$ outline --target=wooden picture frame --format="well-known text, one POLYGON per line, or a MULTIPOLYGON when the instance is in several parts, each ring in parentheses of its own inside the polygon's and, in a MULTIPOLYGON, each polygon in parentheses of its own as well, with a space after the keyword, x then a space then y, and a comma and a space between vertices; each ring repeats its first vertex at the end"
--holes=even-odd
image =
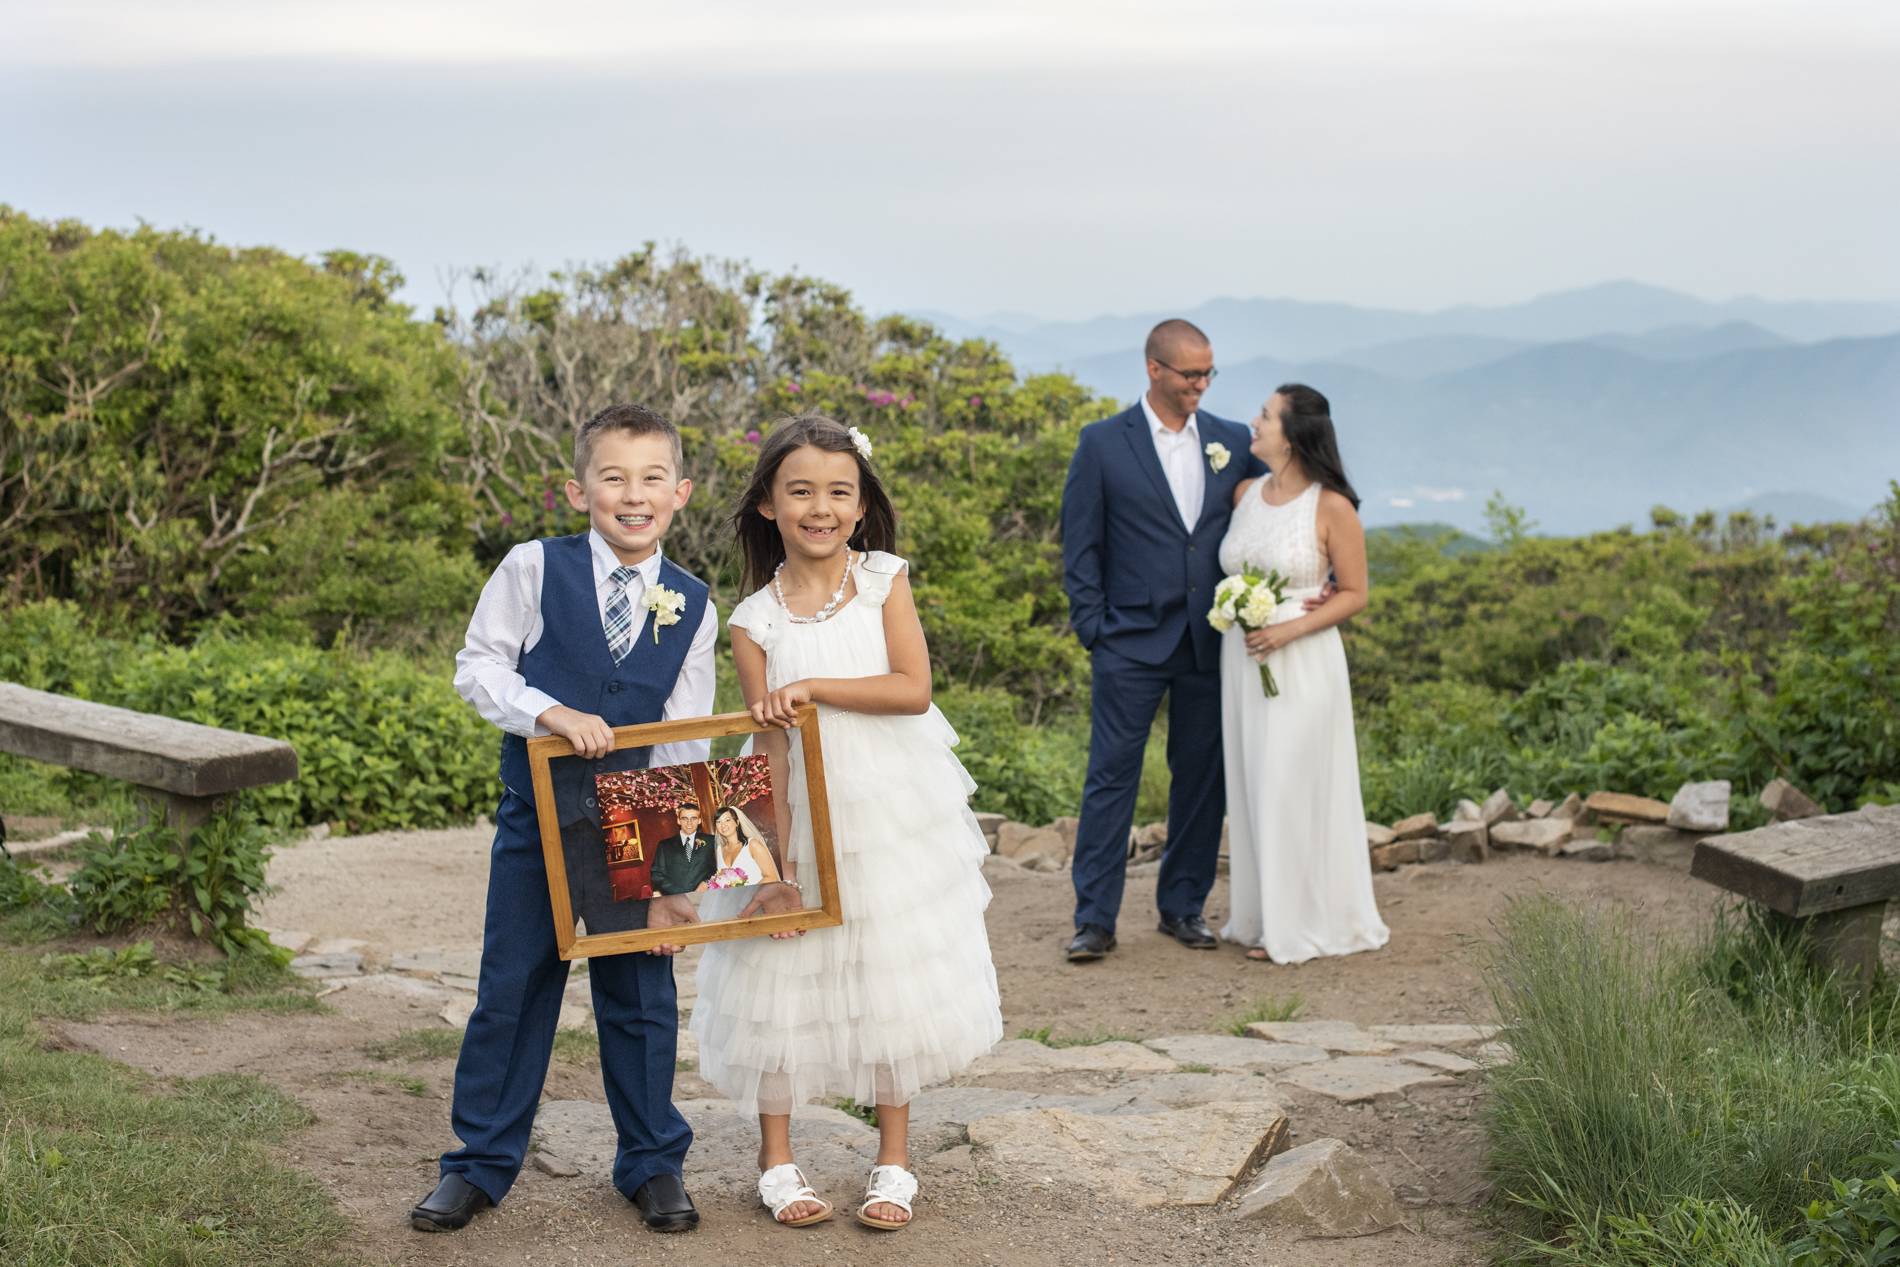
MULTIPOLYGON (((842 925, 843 920, 830 822, 817 706, 807 703, 798 708, 797 742, 801 744, 820 904, 800 911, 675 925, 664 928, 577 934, 550 761, 576 755, 570 743, 556 735, 530 738, 527 746, 538 821, 541 833, 559 955, 565 960, 648 950, 661 944, 687 945, 842 925)), ((755 722, 749 713, 740 712, 703 718, 615 728, 615 749, 770 732, 781 728, 755 722)), ((784 795, 789 789, 773 788, 773 795, 784 795)))

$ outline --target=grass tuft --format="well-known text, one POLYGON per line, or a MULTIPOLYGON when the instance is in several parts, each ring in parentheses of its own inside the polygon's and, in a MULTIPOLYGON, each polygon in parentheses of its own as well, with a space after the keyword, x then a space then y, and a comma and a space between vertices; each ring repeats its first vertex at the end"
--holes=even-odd
POLYGON ((394 1087, 413 1097, 425 1097, 429 1095, 428 1083, 420 1077, 393 1074, 377 1071, 351 1070, 335 1071, 333 1076, 394 1087))
POLYGON ((1542 896, 1511 902, 1480 962, 1514 1062, 1492 1074, 1485 1102, 1492 1171, 1505 1206, 1521 1218, 1519 1258, 1529 1261, 1667 1261, 1672 1238, 1700 1229, 1735 1252, 1683 1261, 1751 1263, 1756 1243, 1785 1237, 1798 1226, 1809 1202, 1828 1193, 1825 1178, 1860 1173, 1860 1159, 1895 1133, 1900 1074, 1893 1052, 1894 986, 1883 980, 1870 1000, 1856 1004, 1838 983, 1809 969, 1805 939, 1768 916, 1733 910, 1721 913, 1696 944, 1653 935, 1620 905, 1575 906, 1542 896))
POLYGON ((556 1058, 572 1063, 583 1063, 589 1060, 598 1060, 600 1053, 599 1039, 596 1030, 586 1029, 557 1029, 553 1045, 553 1054, 556 1058))
POLYGON ((1133 1035, 1114 1033, 1102 1030, 1094 1030, 1062 1035, 1054 1034, 1054 1027, 1045 1027, 1038 1029, 1024 1028, 1018 1031, 1017 1039, 1037 1042, 1052 1048, 1066 1048, 1098 1045, 1109 1042, 1140 1042, 1139 1038, 1133 1035))
POLYGON ((373 1041, 364 1045, 361 1049, 365 1055, 380 1061, 402 1059, 411 1061, 420 1060, 453 1059, 459 1055, 464 1035, 462 1031, 450 1028, 402 1029, 393 1038, 373 1041))
POLYGON ((1296 1019, 1305 1006, 1305 1000, 1296 992, 1283 998, 1277 995, 1256 998, 1249 1004, 1220 1022, 1219 1027, 1231 1036, 1246 1037, 1246 1026, 1253 1023, 1276 1022, 1288 1022, 1296 1019))

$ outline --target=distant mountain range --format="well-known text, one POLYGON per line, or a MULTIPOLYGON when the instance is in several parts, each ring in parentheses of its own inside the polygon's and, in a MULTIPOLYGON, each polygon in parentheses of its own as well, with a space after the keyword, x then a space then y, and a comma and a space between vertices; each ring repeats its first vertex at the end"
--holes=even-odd
POLYGON ((1494 489, 1527 508, 1545 532, 1571 533, 1644 522, 1658 502, 1682 511, 1747 506, 1785 523, 1864 515, 1900 469, 1900 304, 1776 303, 1750 298, 1718 304, 1638 283, 1618 282, 1498 308, 1465 307, 1424 314, 1278 300, 1215 300, 1189 311, 1055 323, 1003 313, 975 321, 920 312, 954 336, 991 338, 1025 371, 1060 369, 1124 403, 1146 388, 1140 348, 1148 330, 1165 316, 1183 316, 1209 332, 1221 371, 1203 405, 1218 415, 1244 421, 1282 381, 1307 381, 1332 398, 1342 449, 1370 524, 1436 519, 1468 531, 1482 528, 1482 506, 1494 489))

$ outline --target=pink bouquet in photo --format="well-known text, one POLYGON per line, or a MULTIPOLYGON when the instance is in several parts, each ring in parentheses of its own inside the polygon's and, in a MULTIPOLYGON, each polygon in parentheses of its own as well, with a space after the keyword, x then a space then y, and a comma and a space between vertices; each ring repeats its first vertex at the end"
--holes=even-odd
POLYGON ((727 867, 719 870, 708 880, 708 888, 712 890, 748 886, 751 882, 744 871, 735 867, 727 867))

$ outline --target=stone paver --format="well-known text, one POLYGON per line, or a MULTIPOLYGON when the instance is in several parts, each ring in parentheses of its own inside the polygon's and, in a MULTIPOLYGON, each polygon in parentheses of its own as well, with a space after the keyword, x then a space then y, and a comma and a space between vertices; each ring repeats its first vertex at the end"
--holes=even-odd
POLYGON ((1205 1104, 1256 1101, 1278 1103, 1281 1097, 1271 1079, 1250 1074, 1181 1072, 1138 1076, 1121 1084, 1131 1094, 1170 1108, 1187 1108, 1205 1104))
POLYGON ((1331 1097, 1343 1103, 1390 1102, 1405 1098, 1406 1091, 1413 1086, 1452 1085, 1455 1079, 1400 1059, 1372 1057, 1341 1057, 1325 1064, 1300 1066, 1280 1074, 1280 1081, 1331 1097))
POLYGON ((1401 1045, 1417 1044, 1442 1047, 1472 1045, 1487 1041, 1498 1031, 1496 1026, 1477 1026, 1462 1024, 1429 1024, 1425 1025, 1376 1025, 1368 1027, 1368 1032, 1377 1038, 1401 1045))
POLYGON ((1329 1055, 1321 1048, 1288 1043, 1266 1042, 1256 1038, 1242 1038, 1225 1035, 1196 1034, 1172 1036, 1145 1040, 1142 1045, 1161 1052, 1182 1065, 1204 1065, 1216 1070, 1237 1070, 1250 1072, 1255 1069, 1268 1069, 1325 1061, 1329 1055))
POLYGON ((359 952, 334 953, 301 955, 291 959, 290 968, 297 976, 309 979, 325 979, 363 975, 364 957, 359 952))
POLYGON ((439 979, 444 973, 473 978, 479 975, 480 953, 472 951, 449 951, 438 948, 425 948, 392 957, 389 964, 389 971, 426 979, 439 979))
POLYGON ((1460 1074, 1474 1071, 1482 1067, 1477 1062, 1452 1053, 1428 1049, 1401 1053, 1398 1059, 1450 1074, 1460 1074))
POLYGON ((1344 1021, 1313 1021, 1309 1022, 1257 1022, 1247 1025, 1248 1035, 1275 1042, 1317 1047, 1331 1053, 1364 1056, 1385 1055, 1395 1050, 1395 1044, 1369 1034, 1353 1023, 1344 1021))
POLYGON ((962 1131, 971 1122, 986 1116, 1029 1109, 1060 1108, 1091 1115, 1141 1114, 1167 1112, 1169 1105, 1136 1093, 1112 1096, 1085 1096, 1050 1094, 972 1086, 929 1089, 914 1097, 910 1104, 910 1131, 919 1140, 939 1139, 962 1131))
POLYGON ((1030 1040, 1003 1040, 964 1071, 967 1078, 991 1076, 1076 1072, 1103 1072, 1119 1070, 1138 1073, 1162 1073, 1175 1071, 1178 1066, 1174 1060, 1133 1042, 1118 1041, 1078 1047, 1052 1048, 1030 1040))
POLYGON ((1272 1158, 1240 1198, 1235 1217, 1258 1219, 1315 1237, 1349 1237, 1375 1233, 1401 1224, 1404 1219, 1390 1188, 1369 1164, 1341 1140, 1329 1138, 1315 1141, 1272 1158))
POLYGON ((1288 1127, 1285 1114, 1268 1102, 1213 1104, 1158 1114, 1093 1116, 1062 1109, 1023 1110, 985 1117, 969 1124, 968 1132, 981 1174, 1010 1182, 1063 1184, 1080 1187, 1119 1203, 1145 1208, 1167 1205, 1213 1205, 1229 1193, 1238 1177, 1285 1142, 1288 1127))

